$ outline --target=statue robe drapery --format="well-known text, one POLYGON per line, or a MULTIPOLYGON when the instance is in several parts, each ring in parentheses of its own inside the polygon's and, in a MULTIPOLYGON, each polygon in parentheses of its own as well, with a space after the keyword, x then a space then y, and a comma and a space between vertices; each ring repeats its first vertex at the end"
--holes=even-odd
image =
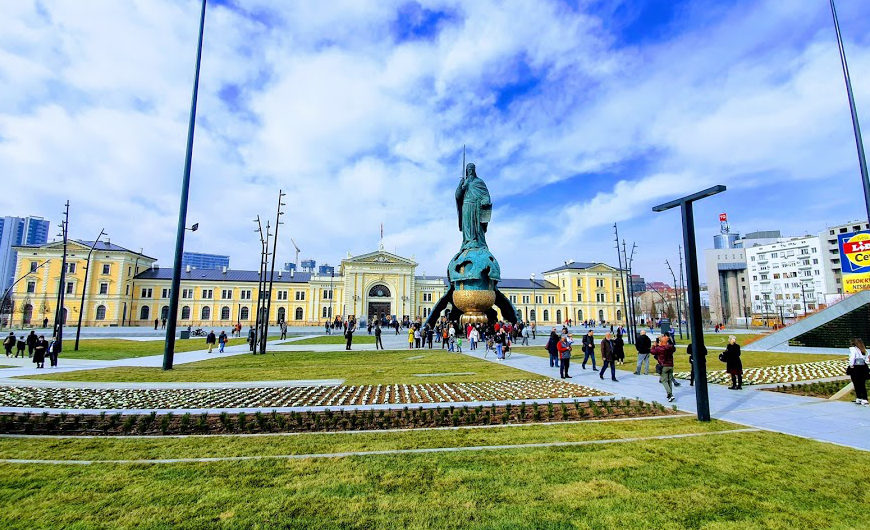
POLYGON ((475 176, 466 176, 460 183, 455 193, 459 226, 463 236, 461 250, 466 250, 474 248, 487 248, 485 237, 487 226, 491 218, 492 205, 489 192, 483 180, 475 176))

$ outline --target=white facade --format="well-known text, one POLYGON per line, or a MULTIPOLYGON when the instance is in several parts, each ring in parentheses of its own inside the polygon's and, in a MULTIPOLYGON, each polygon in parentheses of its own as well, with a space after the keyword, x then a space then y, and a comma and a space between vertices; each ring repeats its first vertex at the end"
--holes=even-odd
POLYGON ((824 303, 825 284, 824 277, 824 258, 821 241, 818 236, 805 236, 781 241, 776 243, 746 248, 747 270, 750 286, 752 314, 756 317, 776 319, 781 315, 786 319, 799 316, 817 309, 819 303, 824 303))
POLYGON ((838 236, 841 234, 870 229, 870 224, 864 221, 855 221, 836 226, 829 227, 818 235, 822 243, 822 251, 824 262, 825 292, 831 302, 843 296, 842 285, 842 276, 840 258, 840 253, 838 243, 838 236))

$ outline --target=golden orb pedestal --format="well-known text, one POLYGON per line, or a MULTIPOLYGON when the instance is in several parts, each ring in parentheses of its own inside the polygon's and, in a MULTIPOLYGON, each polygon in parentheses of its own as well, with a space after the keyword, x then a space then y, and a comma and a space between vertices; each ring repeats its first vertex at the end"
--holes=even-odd
POLYGON ((495 303, 496 295, 494 290, 455 290, 453 294, 453 305, 464 312, 460 319, 460 324, 470 324, 487 323, 488 321, 485 311, 489 310, 495 303))

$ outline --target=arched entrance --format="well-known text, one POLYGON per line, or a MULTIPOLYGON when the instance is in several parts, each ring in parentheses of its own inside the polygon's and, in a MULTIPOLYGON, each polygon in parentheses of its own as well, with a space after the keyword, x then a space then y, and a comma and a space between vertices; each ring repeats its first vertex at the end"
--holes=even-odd
POLYGON ((391 315, 391 301, 392 297, 390 289, 386 286, 382 284, 376 284, 370 288, 368 292, 367 319, 377 318, 379 320, 388 319, 391 315))
POLYGON ((33 306, 29 303, 24 306, 23 311, 23 325, 28 325, 31 323, 33 311, 33 306))

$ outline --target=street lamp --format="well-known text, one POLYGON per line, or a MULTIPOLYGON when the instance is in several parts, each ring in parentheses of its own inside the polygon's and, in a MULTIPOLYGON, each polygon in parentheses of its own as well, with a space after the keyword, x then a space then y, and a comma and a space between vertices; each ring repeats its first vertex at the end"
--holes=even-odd
POLYGON ((94 249, 102 236, 106 234, 102 228, 100 232, 89 250, 86 261, 85 272, 79 314, 74 351, 78 351, 79 347, 80 335, 82 324, 82 319, 85 312, 85 298, 86 294, 88 277, 89 273, 91 256, 94 249))
POLYGON ((676 277, 667 259, 665 259, 666 265, 672 276, 674 284, 675 301, 677 306, 678 326, 679 333, 681 340, 683 337, 681 320, 682 322, 682 317, 680 300, 678 296, 678 286, 677 282, 676 277))
POLYGON ((685 253, 688 298, 689 302, 689 311, 690 333, 693 343, 693 366, 696 377, 696 392, 697 416, 700 421, 710 421, 710 415, 706 368, 706 348, 704 344, 703 325, 701 318, 700 291, 693 209, 693 203, 704 198, 717 194, 726 190, 725 185, 718 185, 698 192, 654 207, 653 212, 662 212, 679 206, 681 210, 683 237, 683 249, 685 253))
POLYGON ((330 299, 330 305, 329 314, 328 318, 333 318, 333 307, 334 293, 333 289, 334 273, 334 266, 331 272, 329 297, 330 299))
POLYGON ((748 307, 746 301, 746 287, 744 284, 742 287, 743 309, 743 314, 745 322, 745 328, 748 329, 749 327, 749 322, 748 307))
POLYGON ((532 283, 533 291, 533 310, 532 308, 533 321, 536 325, 537 318, 536 303, 536 290, 535 273, 531 273, 530 278, 530 282, 532 283))

